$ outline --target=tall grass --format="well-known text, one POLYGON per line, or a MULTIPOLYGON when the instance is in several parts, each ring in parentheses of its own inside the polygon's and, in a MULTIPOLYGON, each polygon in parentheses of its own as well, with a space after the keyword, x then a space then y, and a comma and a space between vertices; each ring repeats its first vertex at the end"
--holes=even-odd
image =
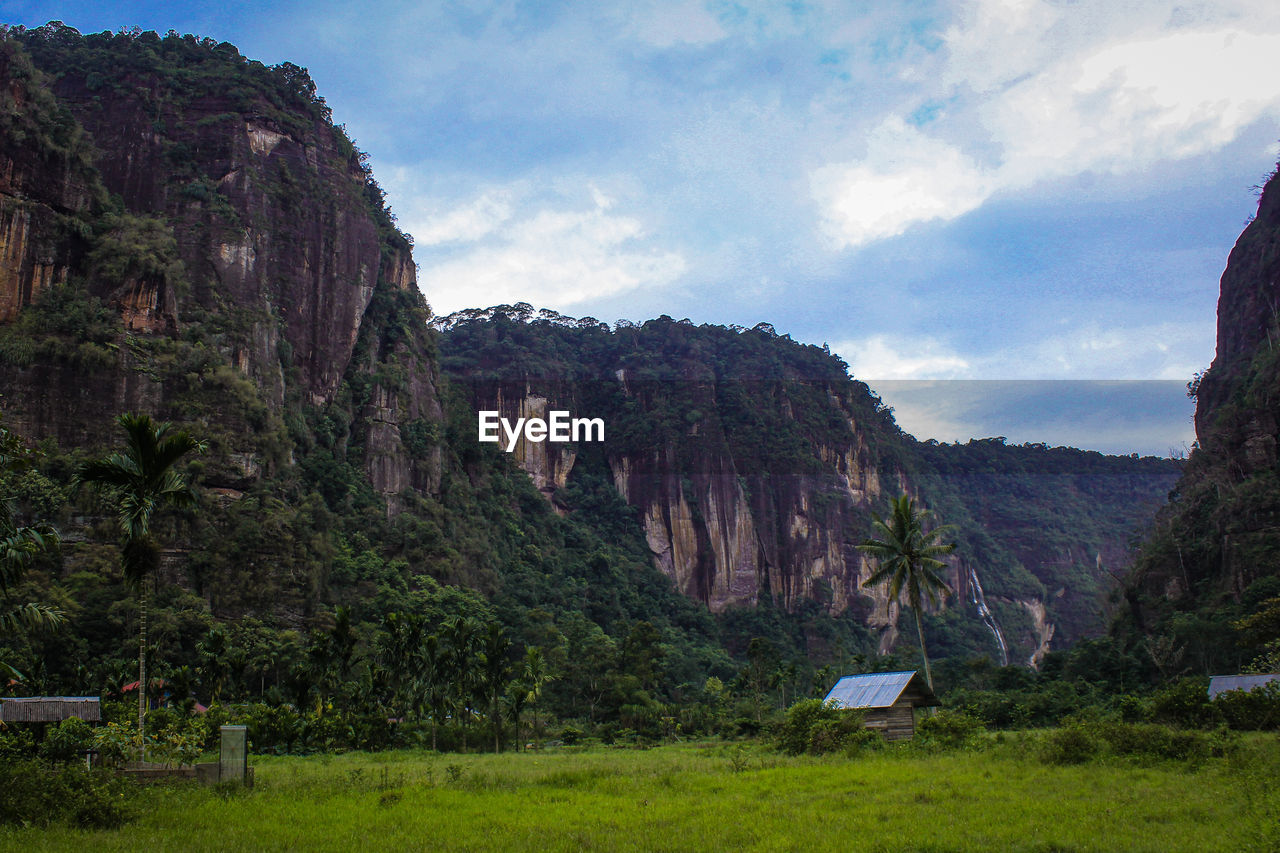
POLYGON ((538 754, 457 756, 407 752, 256 759, 257 788, 240 792, 181 787, 157 788, 140 795, 136 822, 117 831, 27 830, 0 831, 0 848, 19 850, 509 850, 1055 850, 1272 850, 1280 846, 1280 796, 1270 782, 1280 770, 1280 743, 1270 737, 1249 739, 1234 755, 1193 766, 1172 762, 1138 765, 1120 760, 1054 767, 1037 760, 1034 745, 1017 736, 986 750, 934 754, 892 750, 856 758, 785 757, 761 747, 722 745, 669 746, 650 750, 550 751, 538 754))

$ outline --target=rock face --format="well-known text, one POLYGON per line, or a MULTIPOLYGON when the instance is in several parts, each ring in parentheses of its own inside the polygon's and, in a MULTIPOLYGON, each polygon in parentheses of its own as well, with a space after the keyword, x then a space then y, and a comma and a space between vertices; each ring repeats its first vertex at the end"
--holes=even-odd
POLYGON ((44 77, 12 42, 0 40, 0 95, 6 102, 7 112, 0 124, 0 253, 0 323, 14 319, 21 308, 52 285, 65 282, 69 270, 85 247, 79 227, 102 190, 87 162, 88 148, 77 125, 46 89, 44 77))
POLYGON ((1241 235, 1231 253, 1221 280, 1218 308, 1217 347, 1214 362, 1199 380, 1197 390, 1196 427, 1199 446, 1229 454, 1241 473, 1248 474, 1274 465, 1277 458, 1277 436, 1280 432, 1276 406, 1263 398, 1234 401, 1257 376, 1250 376, 1250 369, 1268 368, 1254 363, 1280 348, 1280 231, 1280 185, 1274 178, 1268 182, 1260 198, 1257 214, 1241 235))
POLYGON ((400 491, 439 489, 439 449, 408 453, 400 429, 417 422, 416 435, 437 433, 442 414, 426 321, 429 314, 417 290, 410 240, 395 228, 364 159, 331 118, 304 69, 287 64, 270 69, 241 57, 230 45, 151 33, 83 35, 54 23, 36 31, 10 33, 0 44, 0 88, 14 104, 0 161, 0 319, 9 320, 51 285, 69 281, 118 312, 126 338, 100 341, 92 359, 71 351, 58 358, 19 359, 0 381, 11 423, 33 437, 52 436, 65 443, 97 443, 84 429, 128 409, 143 408, 174 419, 217 423, 226 436, 225 475, 213 485, 239 488, 275 454, 288 461, 280 436, 286 409, 330 407, 353 366, 371 378, 358 383, 359 397, 335 401, 360 422, 356 432, 373 487, 395 506, 400 491), (388 333, 393 308, 370 311, 378 293, 396 309, 418 317, 418 326, 405 333, 388 333))
MULTIPOLYGON (((590 376, 534 375, 486 380, 467 370, 452 371, 454 378, 469 388, 474 411, 496 410, 509 422, 559 409, 575 417, 600 417, 606 425, 606 441, 599 446, 518 440, 512 456, 552 502, 583 458, 592 458, 638 516, 656 565, 684 592, 715 611, 756 605, 763 599, 790 611, 806 600, 817 601, 827 612, 862 611, 879 628, 889 623, 882 594, 859 588, 870 568, 856 546, 865 536, 872 503, 880 499, 885 476, 900 490, 900 473, 876 460, 861 421, 861 408, 871 409, 870 398, 856 400, 841 367, 828 377, 761 377, 762 363, 753 363, 751 349, 770 350, 773 332, 691 331, 689 326, 666 319, 644 324, 633 352, 625 343, 609 356, 600 355, 589 368, 590 376), (667 353, 661 365, 635 366, 637 355, 667 353)), ((514 372, 528 367, 503 358, 514 372)), ((511 327, 512 336, 530 331, 511 327)), ((588 338, 601 330, 586 328, 588 338)))
POLYGON ((1261 193, 1257 215, 1238 238, 1221 279, 1216 356, 1210 368, 1190 385, 1197 402, 1195 420, 1198 441, 1181 478, 1143 547, 1133 586, 1128 592, 1128 629, 1148 647, 1188 652, 1176 622, 1188 611, 1220 625, 1197 642, 1203 667, 1235 671, 1242 665, 1240 644, 1230 624, 1267 597, 1280 571, 1275 532, 1280 524, 1280 473, 1277 469, 1277 443, 1280 438, 1280 181, 1273 175, 1261 193))
POLYGON ((564 489, 580 471, 605 477, 636 514, 655 564, 684 593, 716 611, 767 604, 793 612, 814 606, 828 614, 847 613, 878 633, 884 651, 896 641, 898 612, 882 588, 863 588, 873 568, 857 546, 871 533, 872 514, 904 490, 938 512, 938 521, 956 524, 960 546, 948 577, 956 606, 972 624, 964 651, 1039 665, 1056 635, 1071 641, 1105 631, 1105 583, 1126 561, 1125 539, 1148 517, 1178 475, 1174 462, 1107 457, 1064 448, 1006 447, 1001 439, 976 442, 966 447, 923 445, 902 434, 867 387, 848 378, 846 365, 820 348, 800 345, 769 330, 697 326, 666 318, 616 329, 518 305, 461 313, 438 321, 445 372, 468 391, 470 411, 494 410, 509 421, 557 410, 606 422, 606 441, 599 445, 518 441, 511 456, 556 507, 572 509, 564 489), (979 608, 978 583, 988 593, 979 608))

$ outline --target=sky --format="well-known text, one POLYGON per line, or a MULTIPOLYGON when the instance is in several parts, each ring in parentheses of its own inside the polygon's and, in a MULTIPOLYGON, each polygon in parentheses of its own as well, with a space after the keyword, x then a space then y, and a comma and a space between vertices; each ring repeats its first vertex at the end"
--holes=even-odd
POLYGON ((1218 281, 1235 238, 1256 210, 1257 188, 1276 165, 1280 120, 1280 5, 1270 0, 1203 2, 976 0, 969 2, 473 2, 356 4, 348 2, 0 2, 0 20, 33 27, 55 18, 86 32, 137 26, 229 40, 251 59, 302 64, 370 162, 402 227, 415 237, 420 287, 437 313, 517 301, 608 321, 662 316, 748 327, 764 321, 799 341, 828 345, 895 408, 904 427, 922 437, 1018 436, 1052 424, 1061 442, 1111 451, 1163 454, 1194 439, 1184 384, 1213 359, 1218 281), (1072 403, 1008 405, 1030 387, 995 380, 1073 381, 1072 403), (1139 408, 1150 418, 1119 424, 1139 408))

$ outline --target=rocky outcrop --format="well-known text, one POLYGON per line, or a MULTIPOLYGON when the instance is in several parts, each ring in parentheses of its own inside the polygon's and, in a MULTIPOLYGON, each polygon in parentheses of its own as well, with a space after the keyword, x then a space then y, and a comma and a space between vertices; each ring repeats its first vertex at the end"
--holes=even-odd
POLYGON ((180 420, 196 419, 227 436, 213 486, 242 489, 266 463, 260 443, 287 461, 288 451, 265 433, 281 430, 286 406, 330 407, 352 369, 367 372, 359 399, 337 401, 359 419, 355 439, 371 482, 395 510, 402 490, 436 493, 442 472, 436 368, 408 238, 396 230, 361 155, 334 124, 304 70, 287 65, 272 69, 245 60, 229 45, 138 32, 85 36, 53 23, 0 41, 0 90, 13 105, 3 129, 11 143, 0 150, 0 321, 11 319, 43 289, 74 276, 81 287, 119 313, 122 336, 83 357, 71 342, 57 363, 18 364, 0 382, 14 424, 33 436, 79 443, 86 423, 105 422, 121 411, 140 408, 180 420), (388 307, 370 312, 377 293, 413 317, 417 327, 387 331, 404 318, 388 307), (189 324, 199 328, 195 349, 163 343, 180 338, 189 324), (108 192, 120 199, 123 209, 100 205, 108 192), (229 461, 237 455, 253 461, 248 467, 229 461))
POLYGON ((101 189, 92 170, 86 163, 88 149, 76 125, 45 88, 45 80, 13 42, 0 37, 0 94, 6 114, 0 120, 0 223, 0 322, 12 320, 23 306, 30 304, 42 290, 66 281, 68 272, 84 249, 83 220, 101 189))

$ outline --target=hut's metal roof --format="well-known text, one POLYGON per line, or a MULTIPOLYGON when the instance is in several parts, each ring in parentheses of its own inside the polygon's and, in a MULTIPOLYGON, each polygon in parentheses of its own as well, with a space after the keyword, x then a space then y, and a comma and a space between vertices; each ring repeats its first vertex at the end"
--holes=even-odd
POLYGON ((12 698, 0 698, 0 721, 9 722, 59 722, 74 716, 89 722, 96 722, 101 720, 100 702, 98 697, 16 697, 12 698))
POLYGON ((1210 699, 1215 699, 1220 693, 1236 690, 1247 692, 1271 682, 1280 680, 1280 673, 1265 674, 1233 675, 1212 676, 1208 689, 1208 695, 1210 699))
MULTIPOLYGON (((882 708, 892 706, 917 675, 917 671, 873 673, 846 676, 840 679, 828 694, 825 701, 834 701, 840 708, 882 708)), ((924 684, 916 684, 926 700, 923 704, 937 704, 937 700, 924 684)))

